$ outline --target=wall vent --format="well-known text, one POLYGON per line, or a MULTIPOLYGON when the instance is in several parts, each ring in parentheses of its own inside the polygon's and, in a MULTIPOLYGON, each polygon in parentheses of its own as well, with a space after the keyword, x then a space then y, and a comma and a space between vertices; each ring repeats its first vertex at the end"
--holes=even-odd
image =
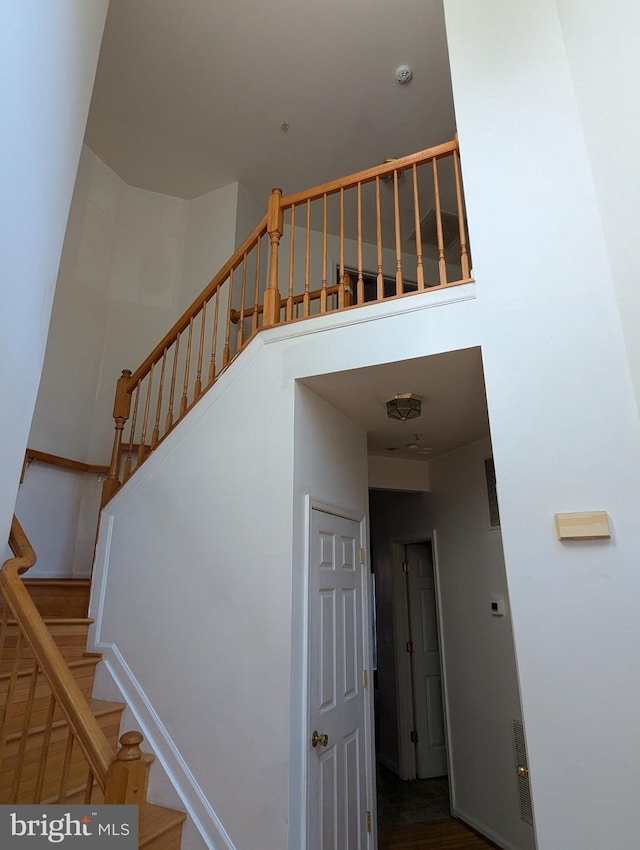
POLYGON ((490 528, 500 528, 500 520, 497 493, 496 478, 493 457, 484 461, 490 522, 490 528))
POLYGON ((533 825, 533 810, 530 783, 528 761, 524 731, 522 721, 516 719, 512 719, 514 751, 516 772, 521 819, 532 825, 533 825))

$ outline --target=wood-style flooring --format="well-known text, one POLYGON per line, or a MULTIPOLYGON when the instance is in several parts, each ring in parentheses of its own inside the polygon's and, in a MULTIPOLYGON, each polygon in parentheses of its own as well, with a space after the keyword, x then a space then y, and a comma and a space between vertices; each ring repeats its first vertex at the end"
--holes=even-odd
POLYGON ((377 850, 495 850, 496 845, 487 841, 458 821, 450 820, 437 824, 421 824, 390 830, 380 831, 377 850))

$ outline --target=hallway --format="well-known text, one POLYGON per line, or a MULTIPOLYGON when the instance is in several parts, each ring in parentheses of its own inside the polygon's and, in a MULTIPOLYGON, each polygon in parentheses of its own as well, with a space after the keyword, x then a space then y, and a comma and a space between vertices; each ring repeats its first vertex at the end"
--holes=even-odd
POLYGON ((491 850, 497 846, 487 841, 458 821, 452 819, 438 824, 423 824, 397 829, 380 831, 378 844, 378 850, 491 850))

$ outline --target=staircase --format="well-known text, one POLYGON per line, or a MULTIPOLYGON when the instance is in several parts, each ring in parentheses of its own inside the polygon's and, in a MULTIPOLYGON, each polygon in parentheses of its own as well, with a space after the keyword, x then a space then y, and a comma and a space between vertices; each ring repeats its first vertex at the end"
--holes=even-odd
MULTIPOLYGON (((0 803, 105 803, 105 793, 95 779, 76 735, 71 732, 62 704, 53 697, 49 682, 2 597, 0 597, 0 616, 2 620, 0 639, 0 803)), ((87 616, 90 581, 24 579, 23 583, 36 607, 113 752, 117 749, 123 703, 92 699, 94 673, 101 656, 86 651, 87 630, 92 622, 87 616)), ((139 821, 139 847, 151 850, 179 850, 184 813, 141 801, 139 821)), ((140 771, 133 776, 116 777, 116 783, 138 782, 146 786, 146 772, 154 757, 141 754, 138 748, 143 736, 131 731, 121 737, 120 765, 138 761, 140 771)), ((107 785, 107 795, 114 793, 111 785, 107 785)))

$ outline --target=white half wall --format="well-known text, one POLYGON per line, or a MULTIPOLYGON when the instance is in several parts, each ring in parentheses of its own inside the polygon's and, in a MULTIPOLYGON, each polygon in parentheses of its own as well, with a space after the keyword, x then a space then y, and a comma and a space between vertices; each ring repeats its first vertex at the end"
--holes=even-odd
POLYGON ((427 298, 415 296, 414 307, 382 305, 386 313, 401 313, 378 324, 373 319, 381 305, 324 320, 336 328, 337 346, 327 351, 325 334, 300 333, 300 326, 272 329, 256 339, 104 509, 95 568, 91 615, 96 618, 93 646, 113 658, 140 706, 152 706, 154 750, 168 763, 188 765, 189 773, 179 774, 187 805, 198 811, 213 844, 252 850, 274 847, 300 848, 302 775, 307 736, 302 737, 306 683, 302 673, 301 567, 306 549, 302 518, 305 494, 365 516, 367 508, 366 434, 296 383, 296 379, 336 368, 370 364, 377 356, 372 341, 407 340, 412 349, 427 298))
POLYGON ((133 695, 132 706, 153 707, 144 721, 155 723, 150 735, 159 758, 171 766, 185 792, 185 806, 197 814, 213 846, 259 850, 287 845, 290 686, 293 385, 280 394, 280 368, 275 348, 265 352, 258 339, 240 362, 228 371, 104 510, 100 545, 95 566, 91 616, 96 616, 95 646, 108 654, 133 695), (245 468, 260 471, 264 486, 256 488, 245 468), (276 393, 280 404, 271 405, 276 393))
POLYGON ((0 9, 0 76, 11 83, 3 87, 3 131, 0 143, 0 154, 3 164, 3 189, 0 202, 0 253, 2 257, 2 293, 4 322, 0 342, 0 385, 4 402, 0 437, 3 448, 0 464, 0 540, 7 539, 41 373, 59 262, 108 4, 108 0, 61 0, 52 4, 43 0, 26 0, 20 3, 3 3, 0 9))

